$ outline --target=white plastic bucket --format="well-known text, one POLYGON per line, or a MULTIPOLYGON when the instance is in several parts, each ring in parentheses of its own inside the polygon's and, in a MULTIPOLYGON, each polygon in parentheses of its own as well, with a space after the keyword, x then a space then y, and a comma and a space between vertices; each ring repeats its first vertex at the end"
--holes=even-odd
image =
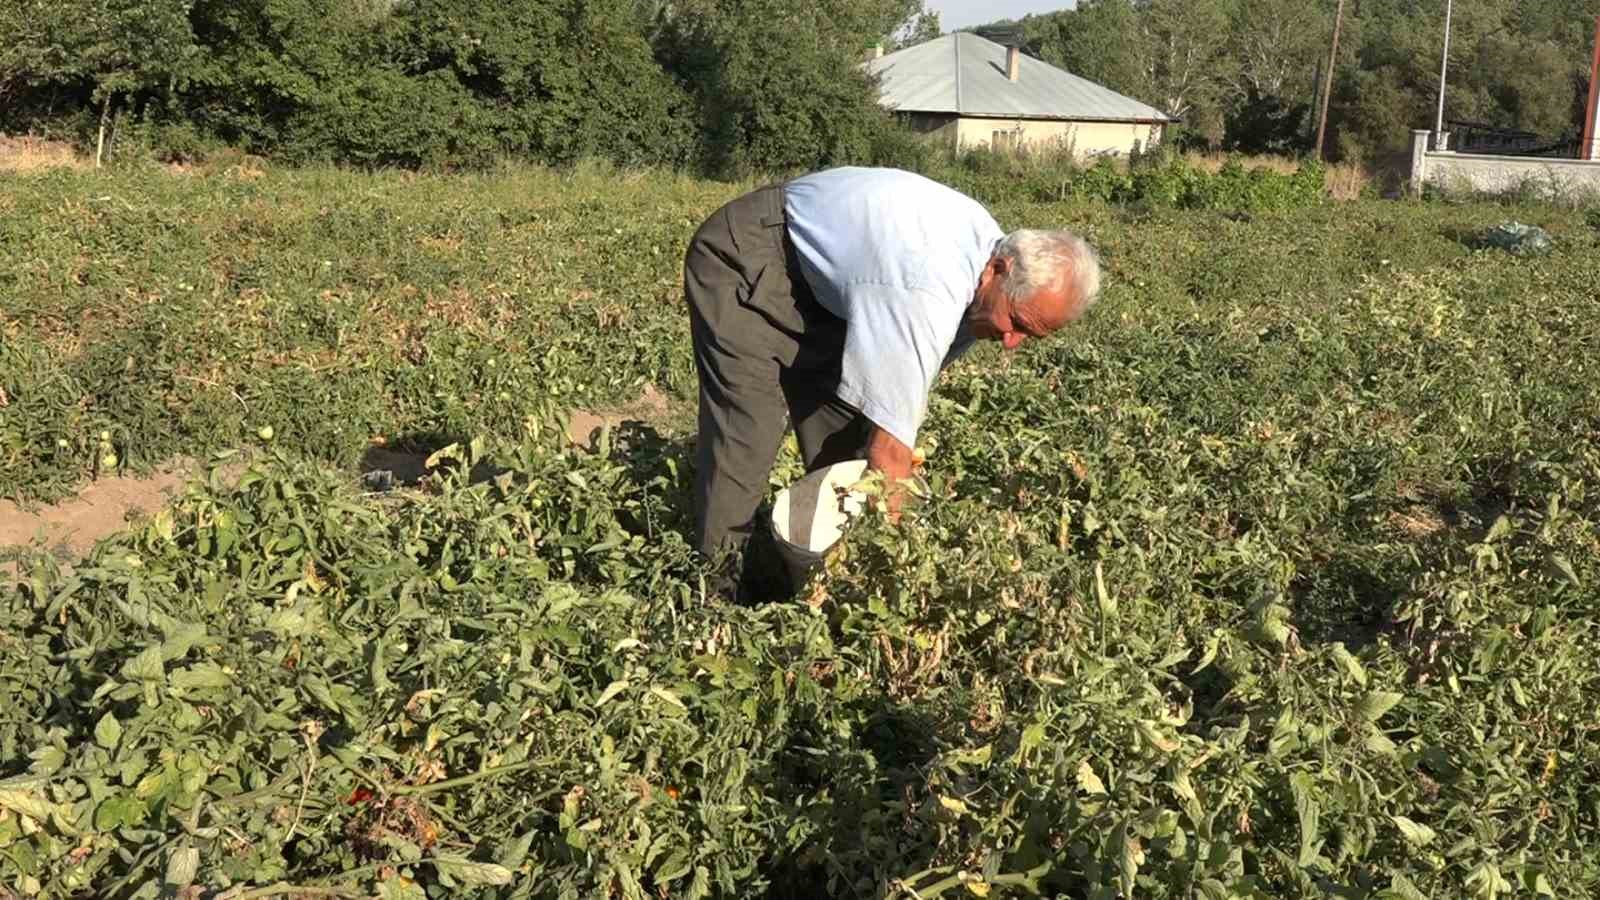
POLYGON ((852 460, 821 468, 808 474, 777 495, 772 512, 772 529, 776 545, 796 588, 802 585, 823 562, 827 552, 840 538, 850 518, 864 510, 866 497, 862 492, 849 489, 863 478, 868 466, 866 460, 852 460))

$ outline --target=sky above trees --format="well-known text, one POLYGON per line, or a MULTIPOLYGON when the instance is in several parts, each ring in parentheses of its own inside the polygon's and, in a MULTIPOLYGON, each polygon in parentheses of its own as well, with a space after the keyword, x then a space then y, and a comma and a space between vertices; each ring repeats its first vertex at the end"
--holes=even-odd
POLYGON ((985 23, 1001 19, 1018 19, 1025 15, 1041 13, 1070 8, 1075 4, 1070 0, 928 0, 927 7, 939 13, 941 26, 947 31, 985 23))

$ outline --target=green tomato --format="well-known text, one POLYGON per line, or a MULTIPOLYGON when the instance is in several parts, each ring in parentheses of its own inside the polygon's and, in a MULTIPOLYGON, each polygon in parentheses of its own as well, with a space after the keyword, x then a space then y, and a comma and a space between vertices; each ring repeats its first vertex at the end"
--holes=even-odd
POLYGON ((274 437, 275 432, 272 426, 268 425, 258 429, 257 436, 263 441, 271 441, 274 437))
POLYGON ((100 457, 100 465, 102 469, 114 469, 118 464, 119 460, 117 455, 113 452, 107 452, 100 457))

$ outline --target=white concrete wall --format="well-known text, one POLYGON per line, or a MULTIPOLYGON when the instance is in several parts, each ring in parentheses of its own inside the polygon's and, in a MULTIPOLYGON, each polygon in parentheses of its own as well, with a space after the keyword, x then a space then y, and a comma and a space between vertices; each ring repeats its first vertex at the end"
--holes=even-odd
POLYGON ((1584 160, 1538 157, 1525 157, 1466 154, 1428 150, 1431 132, 1419 129, 1413 133, 1411 186, 1414 192, 1420 192, 1425 184, 1447 191, 1496 193, 1528 188, 1554 196, 1600 196, 1600 160, 1584 160))
POLYGON ((1036 148, 1058 146, 1071 147, 1076 156, 1126 155, 1138 148, 1144 150, 1161 141, 1164 126, 1146 124, 963 117, 957 122, 956 139, 961 148, 989 146, 996 132, 1016 133, 1019 143, 1036 148))

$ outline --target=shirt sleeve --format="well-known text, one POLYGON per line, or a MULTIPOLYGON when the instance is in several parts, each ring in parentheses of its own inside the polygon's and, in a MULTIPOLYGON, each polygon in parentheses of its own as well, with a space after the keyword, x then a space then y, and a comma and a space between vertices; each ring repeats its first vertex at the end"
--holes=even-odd
POLYGON ((838 397, 906 446, 912 448, 925 415, 929 393, 950 352, 964 315, 964 308, 932 291, 883 284, 856 282, 845 287, 849 311, 838 397))

